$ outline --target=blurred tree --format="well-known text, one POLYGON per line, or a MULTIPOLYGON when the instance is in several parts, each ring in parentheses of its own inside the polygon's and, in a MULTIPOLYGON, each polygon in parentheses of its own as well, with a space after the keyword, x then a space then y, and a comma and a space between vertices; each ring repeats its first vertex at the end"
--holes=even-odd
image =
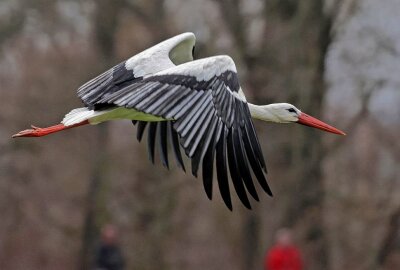
MULTIPOLYGON (((87 201, 86 212, 83 229, 83 237, 80 267, 82 269, 90 269, 93 264, 93 260, 94 252, 101 226, 105 223, 108 215, 105 194, 107 185, 104 181, 111 181, 107 177, 108 152, 109 138, 108 123, 99 125, 95 132, 96 144, 96 152, 93 156, 95 157, 89 182, 87 194, 87 201)), ((97 2, 96 9, 94 15, 94 40, 98 51, 97 56, 97 69, 104 70, 115 64, 115 34, 118 28, 119 18, 121 14, 123 0, 114 1, 102 0, 97 2)))

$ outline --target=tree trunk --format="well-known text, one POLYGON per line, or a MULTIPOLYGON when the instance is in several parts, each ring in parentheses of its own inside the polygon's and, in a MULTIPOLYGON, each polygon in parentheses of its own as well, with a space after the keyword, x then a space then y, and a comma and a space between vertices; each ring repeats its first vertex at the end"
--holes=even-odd
MULTIPOLYGON (((108 130, 108 124, 104 123, 96 127, 97 132, 95 153, 93 153, 94 160, 86 198, 86 212, 84 220, 82 242, 82 249, 80 263, 80 267, 82 270, 91 268, 93 264, 93 254, 95 250, 96 241, 98 238, 101 226, 106 222, 107 211, 106 202, 104 198, 106 192, 107 168, 108 130)), ((118 16, 120 12, 121 4, 114 1, 102 0, 97 2, 97 8, 95 13, 94 32, 94 41, 98 51, 99 64, 98 67, 103 70, 109 68, 115 60, 115 40, 114 36, 118 25, 118 16)))

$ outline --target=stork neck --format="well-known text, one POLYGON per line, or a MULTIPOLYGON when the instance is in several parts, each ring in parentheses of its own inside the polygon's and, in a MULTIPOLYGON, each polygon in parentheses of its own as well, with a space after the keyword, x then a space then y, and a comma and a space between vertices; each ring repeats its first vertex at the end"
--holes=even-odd
POLYGON ((280 122, 278 118, 272 111, 272 109, 270 109, 269 105, 263 105, 261 106, 248 103, 249 108, 252 118, 258 119, 260 120, 274 122, 280 122))

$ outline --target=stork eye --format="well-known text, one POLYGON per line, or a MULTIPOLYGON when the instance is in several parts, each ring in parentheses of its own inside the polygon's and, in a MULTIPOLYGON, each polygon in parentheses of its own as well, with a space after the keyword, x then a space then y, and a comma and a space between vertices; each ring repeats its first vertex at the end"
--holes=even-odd
POLYGON ((291 109, 287 109, 288 111, 292 113, 296 113, 296 110, 293 108, 289 108, 291 109))

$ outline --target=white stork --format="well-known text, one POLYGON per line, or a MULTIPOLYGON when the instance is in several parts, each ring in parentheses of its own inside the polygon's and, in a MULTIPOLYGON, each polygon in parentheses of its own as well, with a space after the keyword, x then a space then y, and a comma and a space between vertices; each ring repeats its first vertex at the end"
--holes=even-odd
POLYGON ((232 210, 228 179, 228 167, 233 185, 240 200, 247 208, 251 209, 247 191, 255 200, 259 200, 252 178, 253 174, 265 192, 273 196, 265 178, 266 167, 261 148, 251 118, 278 123, 299 123, 344 136, 343 132, 304 113, 291 104, 281 103, 259 106, 247 102, 239 84, 236 68, 232 59, 225 55, 210 57, 193 61, 193 52, 195 44, 195 37, 193 33, 184 33, 160 43, 115 66, 82 86, 78 90, 78 95, 86 107, 71 110, 64 118, 60 124, 45 128, 33 127, 18 133, 12 137, 40 137, 63 130, 87 124, 95 125, 107 121, 121 119, 130 119, 137 127, 137 140, 141 140, 146 126, 148 126, 148 147, 150 160, 154 163, 155 142, 158 137, 162 164, 168 168, 168 137, 178 165, 185 171, 180 150, 181 146, 191 160, 192 174, 197 177, 198 167, 202 164, 203 183, 207 196, 212 199, 213 168, 215 159, 218 186, 222 197, 228 208, 232 210))

